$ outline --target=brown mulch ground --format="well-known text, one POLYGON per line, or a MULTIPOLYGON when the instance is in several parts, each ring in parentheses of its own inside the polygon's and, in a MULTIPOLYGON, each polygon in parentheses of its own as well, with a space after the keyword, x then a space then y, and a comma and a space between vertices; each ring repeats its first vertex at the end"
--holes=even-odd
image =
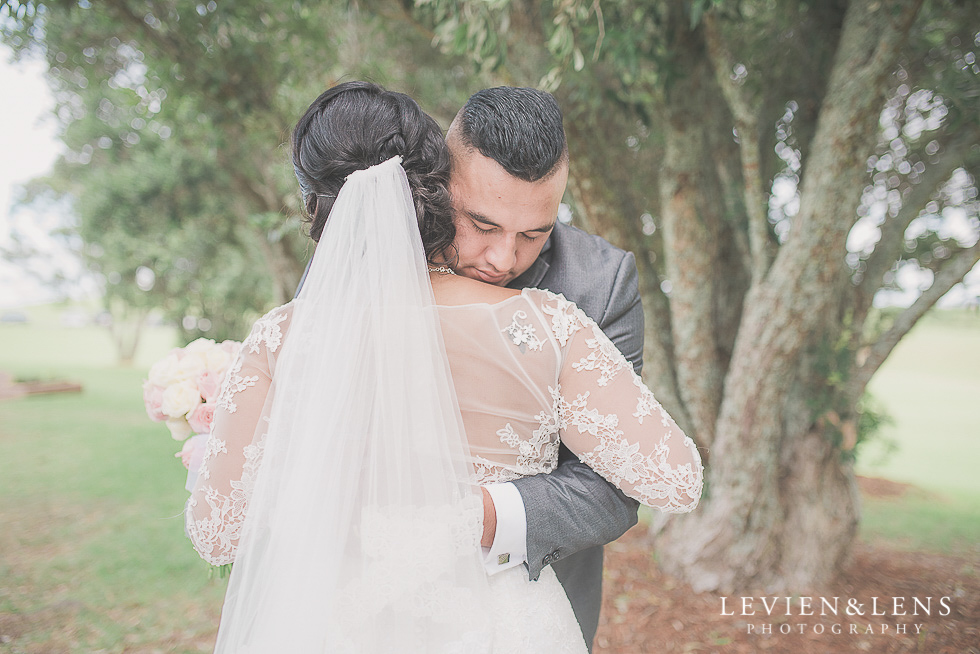
MULTIPOLYGON (((980 555, 956 556, 900 551, 862 543, 857 546, 853 560, 840 579, 825 592, 813 595, 814 616, 800 616, 800 604, 793 602, 788 616, 784 598, 768 617, 758 592, 754 598, 756 616, 741 616, 741 596, 728 598, 724 616, 720 594, 696 594, 680 581, 657 570, 650 553, 653 549, 641 525, 606 548, 604 602, 593 654, 688 653, 748 654, 758 652, 813 654, 863 652, 887 654, 913 652, 932 654, 980 654, 980 555), (839 615, 820 616, 821 597, 830 601, 839 596, 839 615), (864 616, 844 614, 848 598, 864 604, 864 616), (919 616, 912 615, 915 597, 924 603, 931 596, 930 616, 919 606, 919 616), (870 616, 871 602, 877 596, 879 611, 885 616, 870 616), (898 611, 893 610, 894 598, 904 598, 898 611), (904 609, 908 615, 891 615, 904 609)), ((903 485, 885 480, 860 480, 863 494, 893 498, 906 490, 903 485)))

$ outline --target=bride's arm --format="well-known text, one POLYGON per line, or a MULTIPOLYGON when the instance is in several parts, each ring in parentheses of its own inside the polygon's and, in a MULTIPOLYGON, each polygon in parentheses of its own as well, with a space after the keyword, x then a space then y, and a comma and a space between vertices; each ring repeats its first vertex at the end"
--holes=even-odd
POLYGON ((702 490, 703 470, 699 453, 693 441, 685 435, 654 397, 622 354, 593 321, 571 304, 559 305, 560 315, 572 332, 569 336, 558 387, 552 391, 558 405, 562 427, 562 441, 581 460, 628 495, 646 505, 667 512, 689 512, 697 506, 702 490))
MULTIPOLYGON (((524 503, 522 518, 526 516, 526 558, 531 578, 535 580, 543 567, 581 551, 614 541, 636 524, 638 503, 601 477, 563 446, 560 450, 558 467, 549 474, 541 474, 513 481, 524 503)), ((629 253, 622 253, 612 272, 608 263, 599 267, 610 274, 601 274, 588 292, 608 299, 604 307, 592 309, 606 332, 639 373, 642 364, 644 321, 638 286, 638 276, 634 257, 629 253), (609 286, 600 289, 604 279, 609 286)))
POLYGON ((233 563, 256 474, 261 463, 271 396, 271 386, 276 354, 281 344, 291 310, 288 305, 269 313, 256 323, 226 375, 218 401, 211 432, 195 488, 185 507, 185 522, 187 534, 201 557, 213 565, 233 563))

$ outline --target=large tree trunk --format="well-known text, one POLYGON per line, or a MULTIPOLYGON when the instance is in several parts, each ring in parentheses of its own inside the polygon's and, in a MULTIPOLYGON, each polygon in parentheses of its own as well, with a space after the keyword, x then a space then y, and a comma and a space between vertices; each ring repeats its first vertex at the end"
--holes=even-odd
MULTIPOLYGON (((780 445, 778 488, 782 519, 778 575, 787 589, 806 589, 832 579, 842 568, 850 554, 851 545, 857 533, 859 514, 859 498, 853 472, 853 450, 856 439, 856 420, 848 414, 841 418, 834 408, 840 403, 840 394, 826 381, 837 360, 836 339, 823 346, 813 348, 798 358, 795 383, 786 389, 783 404, 783 435, 780 445)), ((821 332, 837 337, 842 327, 836 313, 829 312, 821 332)))
POLYGON ((700 31, 688 31, 679 23, 675 45, 678 60, 692 62, 671 88, 664 109, 664 152, 660 183, 661 208, 665 231, 666 251, 665 275, 670 284, 671 324, 675 347, 674 357, 680 394, 693 428, 692 435, 703 448, 713 444, 721 399, 725 366, 721 361, 715 326, 715 301, 719 291, 714 265, 721 259, 722 247, 719 237, 724 219, 724 206, 714 170, 704 164, 712 162, 709 121, 692 120, 692 116, 710 116, 718 94, 704 54, 700 31))
MULTIPOLYGON (((845 242, 863 186, 865 158, 873 146, 878 111, 883 104, 886 75, 891 70, 899 46, 921 4, 919 0, 884 3, 868 0, 855 0, 849 8, 801 190, 801 207, 789 237, 766 276, 756 278, 747 297, 724 389, 707 476, 707 493, 698 512, 667 523, 657 548, 665 568, 684 576, 696 590, 733 591, 750 588, 790 592, 820 587, 829 582, 848 553, 855 534, 857 510, 852 471, 843 463, 837 441, 825 437, 826 425, 805 401, 823 383, 816 371, 821 343, 834 343, 839 325, 840 287, 847 274, 844 264, 845 242)), ((674 331, 680 349, 683 332, 674 331)))

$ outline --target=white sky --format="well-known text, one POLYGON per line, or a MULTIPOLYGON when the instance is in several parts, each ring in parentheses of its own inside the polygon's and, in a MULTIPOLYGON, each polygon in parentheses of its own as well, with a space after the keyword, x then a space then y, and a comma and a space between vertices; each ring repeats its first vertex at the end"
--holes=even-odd
MULTIPOLYGON (((0 85, 4 99, 0 105, 0 243, 7 245, 11 226, 15 220, 29 229, 38 226, 42 219, 24 210, 14 210, 12 206, 17 186, 49 171, 60 150, 60 144, 55 140, 56 122, 52 114, 53 100, 44 78, 45 64, 39 61, 26 61, 12 64, 10 49, 0 44, 0 85)), ((50 299, 50 293, 12 263, 0 258, 0 309, 37 303, 50 299)))

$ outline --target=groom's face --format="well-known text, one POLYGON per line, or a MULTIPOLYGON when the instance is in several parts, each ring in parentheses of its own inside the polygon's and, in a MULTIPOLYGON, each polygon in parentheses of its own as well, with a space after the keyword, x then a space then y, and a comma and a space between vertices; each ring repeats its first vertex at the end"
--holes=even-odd
POLYGON ((450 183, 457 232, 455 242, 458 253, 457 273, 481 281, 500 286, 504 286, 528 269, 538 256, 553 228, 567 181, 567 163, 548 178, 534 182, 526 182, 510 175, 495 161, 472 150, 467 152, 455 152, 450 183))

